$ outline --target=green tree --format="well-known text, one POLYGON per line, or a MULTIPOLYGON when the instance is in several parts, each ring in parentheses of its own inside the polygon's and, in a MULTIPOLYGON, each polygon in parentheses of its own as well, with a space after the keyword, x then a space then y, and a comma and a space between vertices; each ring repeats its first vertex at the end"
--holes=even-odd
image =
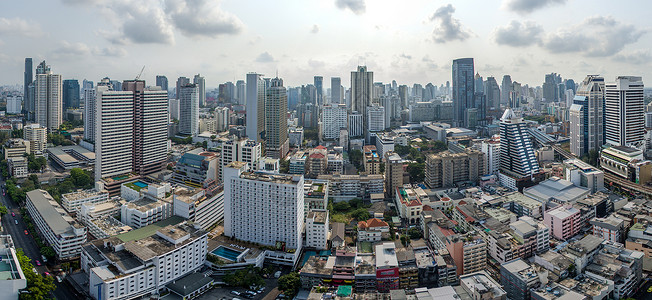
POLYGON ((354 166, 359 170, 357 171, 362 171, 363 167, 364 167, 362 162, 363 158, 363 153, 359 150, 352 150, 348 152, 349 156, 349 159, 354 166))
POLYGON ((410 175, 410 181, 413 182, 421 182, 424 180, 425 176, 424 170, 425 168, 425 163, 420 163, 416 162, 418 163, 412 163, 408 164, 407 169, 407 170, 410 175))
POLYGON ((343 202, 338 202, 333 204, 334 211, 335 210, 341 212, 345 212, 351 209, 351 205, 347 202, 345 201, 341 201, 343 202))
POLYGON ((53 260, 55 258, 56 254, 53 249, 53 248, 45 246, 41 247, 40 248, 40 253, 44 256, 49 260, 53 260))
POLYGON ((285 174, 289 173, 289 168, 290 160, 288 159, 282 159, 280 162, 280 168, 279 172, 283 174, 285 174))
POLYGON ((367 220, 371 218, 371 214, 364 208, 359 208, 349 214, 353 217, 353 218, 359 221, 362 220, 367 220))
POLYGON ((412 239, 419 239, 423 237, 423 236, 421 232, 418 228, 414 227, 408 230, 408 234, 411 240, 412 239))
POLYGON ((27 280, 27 287, 26 289, 27 293, 22 293, 19 295, 19 299, 24 300, 35 300, 50 299, 49 294, 56 289, 56 285, 54 283, 53 277, 49 276, 43 276, 39 274, 35 274, 32 270, 34 267, 28 257, 24 255, 23 249, 17 249, 17 256, 22 270, 27 280))
POLYGON ((6 207, 2 205, 0 205, 0 216, 4 215, 8 213, 8 211, 6 207))
POLYGON ((298 273, 294 272, 281 276, 278 280, 278 288, 284 292, 289 299, 292 299, 298 292, 301 287, 301 282, 298 273))
POLYGON ((410 244, 410 237, 406 235, 401 235, 400 239, 402 244, 406 247, 410 244))
POLYGON ((92 184, 92 180, 90 175, 83 170, 79 168, 73 168, 70 173, 70 177, 72 180, 72 182, 76 188, 87 188, 92 184))
POLYGON ((411 146, 395 145, 394 152, 403 157, 404 156, 408 155, 410 152, 411 146))

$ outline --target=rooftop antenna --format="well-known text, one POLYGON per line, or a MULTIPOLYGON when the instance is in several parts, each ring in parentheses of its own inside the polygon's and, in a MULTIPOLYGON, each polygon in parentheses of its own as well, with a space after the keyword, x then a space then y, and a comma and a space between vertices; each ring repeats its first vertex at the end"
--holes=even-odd
POLYGON ((145 66, 144 64, 140 72, 136 77, 135 80, 139 80, 145 68, 145 66))

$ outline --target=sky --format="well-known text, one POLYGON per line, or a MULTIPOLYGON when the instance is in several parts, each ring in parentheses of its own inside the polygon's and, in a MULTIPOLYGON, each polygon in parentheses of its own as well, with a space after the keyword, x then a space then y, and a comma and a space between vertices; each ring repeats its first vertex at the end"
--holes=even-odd
POLYGON ((110 0, 23 0, 0 2, 0 84, 23 84, 24 57, 34 57, 34 66, 43 60, 65 79, 87 79, 95 81, 107 76, 115 80, 134 79, 145 65, 141 78, 154 85, 155 75, 166 75, 172 87, 179 76, 191 77, 198 72, 204 76, 210 89, 221 83, 245 78, 245 73, 254 72, 283 78, 286 87, 312 83, 314 75, 324 76, 325 88, 330 87, 330 76, 340 76, 344 86, 350 86, 350 72, 365 64, 374 74, 374 81, 388 83, 395 79, 400 84, 442 84, 451 78, 452 59, 474 57, 476 71, 484 77, 493 76, 500 82, 504 74, 510 74, 513 80, 533 86, 541 85, 546 73, 555 72, 579 82, 587 74, 602 74, 608 82, 619 75, 636 75, 651 79, 652 22, 649 16, 652 0, 615 1, 599 0, 457 0, 453 1, 411 0, 397 1, 375 0, 110 0))

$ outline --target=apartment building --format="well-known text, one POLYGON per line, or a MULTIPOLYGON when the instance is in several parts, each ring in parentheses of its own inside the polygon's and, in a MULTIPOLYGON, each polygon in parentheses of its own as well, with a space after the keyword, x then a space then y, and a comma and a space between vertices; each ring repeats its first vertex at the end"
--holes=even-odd
POLYGON ((317 209, 313 210, 310 210, 306 218, 306 227, 305 231, 306 235, 306 240, 305 247, 312 248, 319 250, 323 249, 327 249, 328 245, 327 245, 329 234, 329 214, 328 210, 322 209, 317 209))
POLYGON ((109 199, 109 195, 108 191, 102 190, 91 189, 87 190, 83 190, 64 194, 61 197, 63 207, 67 212, 72 213, 77 213, 80 211, 82 204, 93 204, 105 202, 109 199))

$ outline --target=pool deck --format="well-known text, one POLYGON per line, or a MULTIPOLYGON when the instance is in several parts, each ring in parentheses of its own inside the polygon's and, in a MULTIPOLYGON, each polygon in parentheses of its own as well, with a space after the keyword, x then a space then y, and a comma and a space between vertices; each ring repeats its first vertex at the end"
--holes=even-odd
POLYGON ((235 240, 231 240, 229 237, 219 236, 208 240, 208 245, 209 253, 211 253, 220 246, 243 252, 245 249, 249 249, 249 250, 243 259, 253 259, 257 257, 264 251, 260 250, 257 245, 250 243, 235 240), (238 246, 243 248, 236 247, 238 246))

